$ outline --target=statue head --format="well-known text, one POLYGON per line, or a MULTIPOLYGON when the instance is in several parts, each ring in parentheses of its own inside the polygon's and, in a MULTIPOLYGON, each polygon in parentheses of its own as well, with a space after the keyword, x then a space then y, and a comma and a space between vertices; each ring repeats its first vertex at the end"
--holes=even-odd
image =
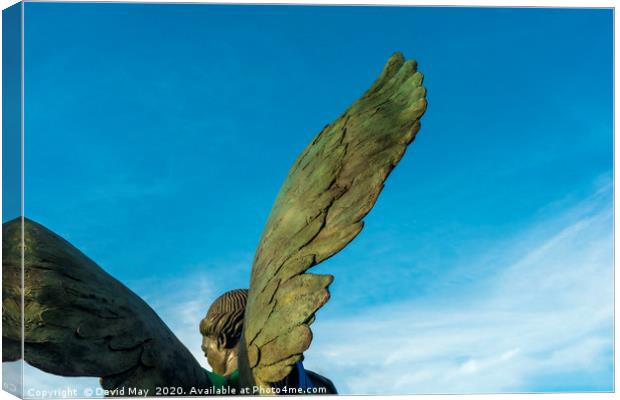
POLYGON ((222 375, 229 375, 237 369, 237 351, 242 332, 244 313, 247 300, 248 289, 236 289, 227 292, 220 296, 213 302, 204 318, 200 322, 200 332, 203 336, 202 349, 210 365, 215 373, 222 375))

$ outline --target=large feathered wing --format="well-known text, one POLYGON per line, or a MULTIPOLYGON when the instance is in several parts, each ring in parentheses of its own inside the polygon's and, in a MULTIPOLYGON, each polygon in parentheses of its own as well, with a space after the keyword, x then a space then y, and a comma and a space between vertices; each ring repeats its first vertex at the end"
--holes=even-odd
POLYGON ((292 167, 278 195, 262 236, 253 263, 239 361, 242 383, 248 385, 258 384, 266 389, 273 383, 285 378, 310 344, 312 336, 309 326, 316 312, 329 298, 328 286, 333 276, 305 273, 308 269, 335 254, 347 245, 362 229, 364 216, 371 210, 389 174, 399 161, 420 128, 419 121, 426 108, 425 89, 415 61, 406 61, 399 52, 389 59, 380 76, 366 93, 332 123, 324 128, 300 155, 292 167))
POLYGON ((21 359, 22 319, 22 295, 24 302, 23 327, 24 357, 26 362, 46 372, 66 376, 90 376, 101 377, 101 384, 105 389, 126 388, 150 389, 149 395, 154 395, 155 387, 206 387, 210 384, 205 372, 192 355, 174 335, 152 309, 138 296, 103 270, 71 244, 38 223, 24 219, 22 248, 22 219, 18 219, 3 224, 3 284, 2 288, 3 362, 21 359), (24 260, 22 287, 22 249, 24 260))

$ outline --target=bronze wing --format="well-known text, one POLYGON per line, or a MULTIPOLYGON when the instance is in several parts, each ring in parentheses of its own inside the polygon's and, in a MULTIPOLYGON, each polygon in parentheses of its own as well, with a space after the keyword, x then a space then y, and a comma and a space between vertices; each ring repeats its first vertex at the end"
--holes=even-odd
POLYGON ((66 376, 99 376, 104 389, 113 389, 123 387, 149 389, 152 396, 156 386, 177 387, 209 387, 209 381, 206 373, 191 354, 150 307, 138 296, 110 275, 68 242, 36 222, 25 219, 23 226, 24 244, 22 248, 22 220, 19 218, 3 224, 3 285, 2 289, 3 361, 14 361, 22 358, 22 295, 24 315, 23 336, 25 361, 46 372, 66 376), (23 287, 21 261, 23 247, 24 251, 23 287))
POLYGON ((388 175, 400 160, 420 128, 420 119, 426 108, 425 89, 422 85, 423 77, 413 60, 406 61, 401 53, 396 53, 388 61, 379 77, 363 96, 333 122, 325 127, 299 156, 293 165, 278 195, 261 238, 253 264, 239 360, 241 383, 248 386, 256 384, 265 388, 286 377, 311 343, 312 335, 309 327, 317 310, 329 300, 328 288, 333 276, 311 274, 306 271, 344 248, 362 230, 364 217, 373 207, 388 175))

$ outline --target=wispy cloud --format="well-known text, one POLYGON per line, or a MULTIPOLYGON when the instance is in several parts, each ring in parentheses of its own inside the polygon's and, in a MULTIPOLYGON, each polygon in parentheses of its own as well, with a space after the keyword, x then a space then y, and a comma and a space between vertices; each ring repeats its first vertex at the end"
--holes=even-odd
POLYGON ((315 323, 315 339, 306 359, 306 366, 331 376, 342 392, 359 394, 376 393, 439 393, 569 391, 577 387, 593 390, 612 390, 613 259, 611 185, 602 185, 592 196, 558 215, 541 220, 507 243, 497 243, 507 250, 490 259, 484 254, 480 257, 496 266, 491 277, 485 281, 471 286, 452 298, 442 299, 432 297, 390 304, 368 310, 358 315, 345 315, 315 323))

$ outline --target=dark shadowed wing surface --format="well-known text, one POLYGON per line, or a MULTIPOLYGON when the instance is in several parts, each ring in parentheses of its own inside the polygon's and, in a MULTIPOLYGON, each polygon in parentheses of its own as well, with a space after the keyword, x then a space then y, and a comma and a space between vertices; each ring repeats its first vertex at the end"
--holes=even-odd
POLYGON ((331 124, 325 127, 295 161, 278 195, 262 236, 253 263, 242 345, 239 359, 242 382, 247 385, 256 384, 266 387, 286 377, 311 342, 312 336, 309 326, 316 312, 329 298, 328 288, 333 276, 305 273, 310 268, 342 250, 363 228, 362 219, 372 208, 389 174, 399 161, 420 128, 419 120, 426 109, 425 90, 422 84, 423 77, 413 60, 406 61, 399 52, 389 59, 380 76, 365 94, 331 124))
POLYGON ((209 382, 205 372, 190 353, 149 306, 139 297, 107 273, 72 245, 40 224, 25 219, 24 228, 24 290, 21 289, 21 218, 3 224, 3 306, 2 311, 3 333, 3 362, 21 359, 20 339, 21 335, 20 297, 24 295, 24 345, 25 361, 46 372, 67 376, 99 376, 105 389, 126 387, 148 389, 152 395, 155 387, 208 387, 209 382))

